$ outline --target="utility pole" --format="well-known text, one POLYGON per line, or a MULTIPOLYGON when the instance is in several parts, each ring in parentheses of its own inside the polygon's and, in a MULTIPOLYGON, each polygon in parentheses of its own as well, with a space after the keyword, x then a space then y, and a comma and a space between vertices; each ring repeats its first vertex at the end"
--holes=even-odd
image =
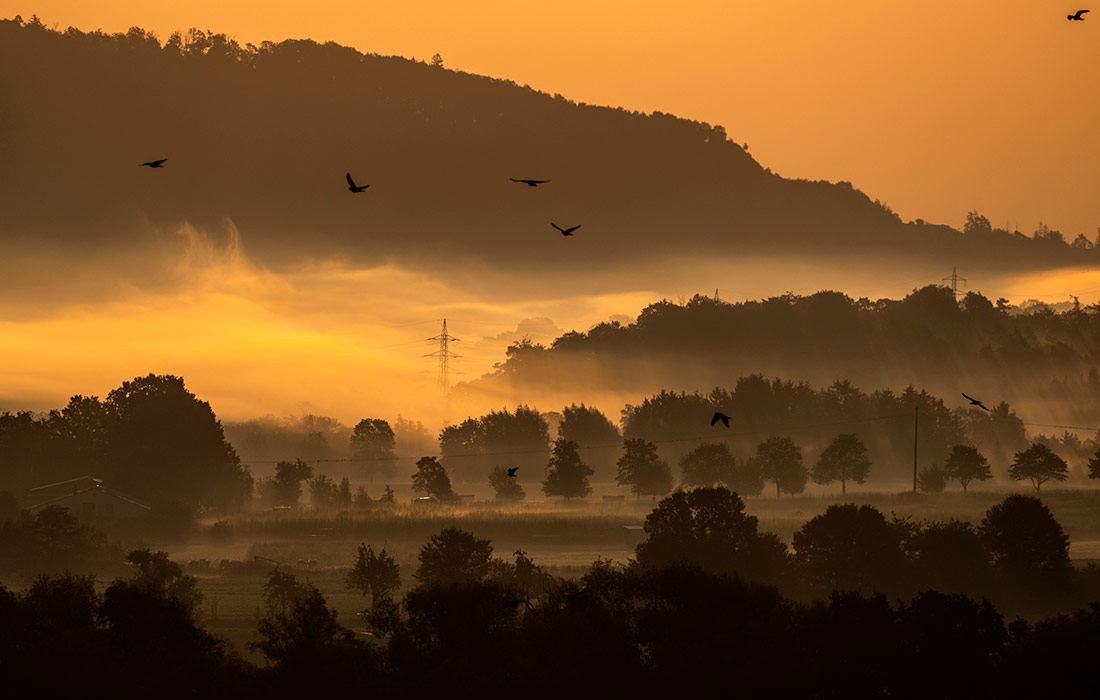
POLYGON ((449 334, 445 317, 440 334, 426 340, 439 342, 439 349, 435 352, 423 356, 438 358, 438 385, 441 395, 445 397, 449 396, 449 360, 462 357, 449 351, 449 343, 461 340, 449 334))
POLYGON ((919 406, 914 406, 914 429, 913 452, 913 494, 917 493, 917 450, 918 428, 918 418, 919 406))
POLYGON ((965 288, 968 279, 958 276, 956 269, 954 266, 950 276, 941 279, 946 283, 950 280, 951 284, 946 286, 951 286, 955 300, 957 301, 958 291, 958 284, 961 280, 965 288))

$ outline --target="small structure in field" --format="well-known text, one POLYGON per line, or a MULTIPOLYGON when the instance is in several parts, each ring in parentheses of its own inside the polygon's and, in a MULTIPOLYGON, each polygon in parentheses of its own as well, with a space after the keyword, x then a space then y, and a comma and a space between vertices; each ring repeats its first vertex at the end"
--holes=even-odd
POLYGON ((37 487, 30 490, 28 499, 35 502, 27 509, 34 514, 47 506, 57 506, 68 508, 75 516, 86 520, 142 517, 150 514, 152 510, 150 506, 132 497, 104 486, 102 480, 91 476, 77 478, 37 487))

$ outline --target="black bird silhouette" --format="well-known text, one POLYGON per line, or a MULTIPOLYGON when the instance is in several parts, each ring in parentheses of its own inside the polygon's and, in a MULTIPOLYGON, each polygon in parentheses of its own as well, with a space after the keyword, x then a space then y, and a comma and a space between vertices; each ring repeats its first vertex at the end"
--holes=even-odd
POLYGON ((1071 21, 1083 21, 1086 19, 1082 16, 1090 11, 1087 9, 1082 10, 1078 10, 1075 14, 1071 15, 1067 15, 1067 19, 1071 21))
POLYGON ((970 401, 971 405, 975 405, 978 406, 984 410, 989 411, 989 409, 979 400, 969 396, 964 393, 961 393, 965 398, 970 401))
POLYGON ((516 478, 516 472, 518 471, 518 467, 515 467, 507 469, 507 476, 509 477, 516 478))
POLYGON ((497 610, 496 612, 499 613, 509 608, 513 609, 517 609, 519 605, 523 604, 527 601, 521 599, 505 601, 497 610))
POLYGON ((714 426, 717 422, 721 421, 727 429, 729 426, 730 417, 720 412, 715 412, 712 418, 711 422, 711 426, 714 426))
POLYGON ((570 236, 574 234, 572 233, 582 226, 580 225, 575 226, 565 229, 558 226, 552 222, 552 226, 556 229, 561 232, 563 236, 570 236))
POLYGON ((164 167, 164 163, 166 162, 167 158, 152 161, 139 164, 139 168, 145 166, 152 168, 159 168, 164 167))
POLYGON ((371 185, 366 185, 360 186, 356 185, 349 172, 346 175, 346 179, 349 185, 348 189, 353 193, 360 193, 366 190, 371 185))
POLYGON ((520 183, 524 183, 531 187, 537 187, 537 185, 551 182, 551 180, 522 179, 510 178, 509 179, 514 182, 520 183))

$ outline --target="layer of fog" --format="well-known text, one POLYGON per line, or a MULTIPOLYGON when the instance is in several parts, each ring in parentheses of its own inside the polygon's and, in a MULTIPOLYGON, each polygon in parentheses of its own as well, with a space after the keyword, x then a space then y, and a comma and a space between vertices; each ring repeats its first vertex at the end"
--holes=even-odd
MULTIPOLYGON (((151 230, 141 246, 103 251, 102 255, 67 256, 64 251, 26 246, 0 261, 3 286, 0 410, 46 410, 63 405, 72 394, 104 395, 122 381, 149 372, 177 374, 224 419, 239 420, 266 415, 327 414, 353 426, 361 417, 414 417, 432 428, 520 401, 549 411, 570 400, 594 402, 614 418, 625 401, 640 399, 649 383, 639 376, 637 395, 592 396, 579 387, 557 387, 551 396, 470 396, 463 402, 441 400, 437 387, 437 343, 430 342, 446 317, 449 332, 461 340, 453 345, 452 384, 478 378, 504 359, 507 346, 523 338, 546 344, 565 331, 584 331, 605 320, 629 321, 645 306, 663 298, 675 301, 698 293, 733 301, 836 288, 854 297, 898 297, 951 273, 949 267, 923 263, 900 275, 882 259, 803 259, 708 257, 606 266, 599 274, 553 269, 540 276, 469 265, 433 268, 413 264, 360 267, 339 259, 308 259, 276 269, 253 262, 231 221, 218 230, 200 230, 186 224, 173 230, 151 230)), ((1021 301, 1032 296, 1058 302, 1100 288, 1100 272, 1075 270, 1013 279, 960 270, 985 296, 1021 301)), ((582 239, 554 241, 584 254, 582 239)))

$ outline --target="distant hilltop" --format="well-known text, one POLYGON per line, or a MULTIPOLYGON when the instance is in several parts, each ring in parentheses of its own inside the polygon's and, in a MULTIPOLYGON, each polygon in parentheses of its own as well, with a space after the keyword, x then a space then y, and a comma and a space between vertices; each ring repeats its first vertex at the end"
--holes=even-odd
POLYGON ((1035 414, 1078 426, 1095 426, 1100 406, 1100 305, 1075 303, 1060 313, 1047 305, 1031 302, 1025 310, 971 291, 957 300, 951 288, 930 284, 901 299, 854 299, 833 290, 804 296, 790 294, 733 304, 700 295, 680 304, 663 299, 644 308, 633 323, 602 323, 585 332, 566 332, 547 346, 526 341, 513 344, 494 372, 456 387, 459 395, 495 397, 499 403, 582 401, 597 404, 609 396, 621 401, 666 389, 706 392, 749 374, 804 380, 822 388, 842 379, 864 389, 890 387, 899 391, 912 384, 960 402, 964 387, 972 387, 972 395, 988 396, 1032 409, 1035 414))
POLYGON ((444 69, 441 65, 361 53, 332 43, 298 40, 242 46, 222 34, 194 30, 162 40, 136 27, 123 35, 50 30, 36 21, 0 20, 0 84, 6 103, 0 118, 4 164, 0 174, 0 236, 5 244, 35 241, 93 250, 123 244, 179 222, 215 227, 231 219, 251 254, 268 265, 337 255, 361 264, 470 260, 519 269, 564 265, 596 267, 665 255, 717 257, 759 253, 864 251, 937 256, 950 249, 951 263, 1031 268, 1093 262, 1092 246, 1070 246, 1059 234, 1034 237, 987 227, 967 232, 917 221, 908 223, 849 184, 784 179, 759 164, 721 128, 657 112, 651 114, 587 105, 500 80, 444 69), (581 237, 546 237, 550 221, 584 223, 581 237), (360 198, 347 195, 346 172, 371 186, 360 198), (516 187, 508 178, 553 180, 537 188, 516 187), (168 158, 156 171, 136 165, 168 158))

